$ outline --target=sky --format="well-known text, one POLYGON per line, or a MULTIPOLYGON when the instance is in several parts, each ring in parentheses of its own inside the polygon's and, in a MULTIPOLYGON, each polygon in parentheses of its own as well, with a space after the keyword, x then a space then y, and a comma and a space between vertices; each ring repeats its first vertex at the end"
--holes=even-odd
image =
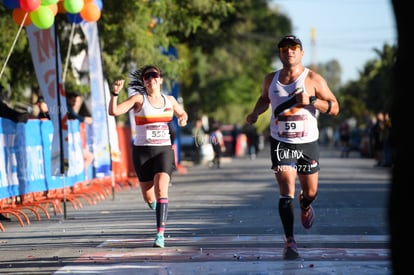
POLYGON ((324 63, 336 59, 342 68, 341 83, 359 79, 359 71, 362 71, 367 61, 379 58, 374 49, 382 51, 384 44, 392 46, 397 44, 397 34, 395 18, 391 0, 273 0, 272 3, 277 5, 279 10, 291 19, 293 27, 293 34, 301 39, 305 53, 303 60, 304 65, 324 63), (312 29, 316 31, 312 42, 312 29))

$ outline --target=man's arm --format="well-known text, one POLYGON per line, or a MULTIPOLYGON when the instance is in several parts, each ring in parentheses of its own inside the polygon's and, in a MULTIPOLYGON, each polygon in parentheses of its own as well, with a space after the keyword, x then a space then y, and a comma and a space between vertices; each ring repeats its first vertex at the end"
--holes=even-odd
POLYGON ((313 71, 310 71, 306 80, 305 81, 306 91, 309 93, 303 93, 296 95, 297 102, 306 105, 310 105, 310 96, 316 96, 316 100, 311 104, 322 113, 328 114, 334 116, 336 116, 339 112, 339 104, 335 96, 329 87, 325 79, 320 75, 313 71))
POLYGON ((268 96, 268 90, 273 78, 275 73, 273 72, 265 76, 263 83, 262 92, 260 96, 257 101, 253 110, 250 114, 248 114, 246 118, 246 122, 249 124, 254 124, 257 120, 259 115, 263 113, 268 109, 270 102, 270 100, 268 96))

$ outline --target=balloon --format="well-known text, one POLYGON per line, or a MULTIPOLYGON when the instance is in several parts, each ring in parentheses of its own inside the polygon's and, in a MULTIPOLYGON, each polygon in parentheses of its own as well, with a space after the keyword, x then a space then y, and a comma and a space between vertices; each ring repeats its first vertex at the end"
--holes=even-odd
POLYGON ((23 26, 27 26, 33 23, 30 17, 29 13, 20 8, 17 8, 13 10, 12 15, 13 19, 16 24, 20 26, 22 24, 23 20, 25 19, 24 23, 23 22, 23 26), (26 20, 25 17, 25 16, 27 13, 26 20))
POLYGON ((101 15, 101 12, 99 8, 95 3, 91 2, 85 4, 83 9, 80 12, 81 17, 86 21, 89 22, 94 22, 98 21, 101 15))
POLYGON ((80 15, 79 13, 75 14, 69 13, 67 13, 67 17, 69 22, 72 23, 80 23, 84 20, 83 19, 80 15))
POLYGON ((11 9, 20 8, 20 0, 3 0, 3 3, 5 7, 11 9))
POLYGON ((47 6, 54 4, 58 4, 56 3, 60 0, 40 0, 40 5, 47 6))
POLYGON ((60 1, 57 3, 58 7, 58 13, 65 14, 67 12, 64 6, 64 2, 63 1, 60 1))
POLYGON ((82 9, 84 5, 84 4, 83 0, 64 0, 64 7, 68 13, 72 13, 73 14, 79 13, 82 9))
POLYGON ((51 9, 55 17, 58 12, 58 6, 55 2, 55 4, 51 4, 46 7, 49 7, 51 9))
POLYGON ((104 9, 103 8, 103 4, 102 0, 95 0, 95 4, 97 5, 100 10, 104 9))
POLYGON ((54 21, 54 15, 52 11, 49 7, 45 6, 39 6, 39 8, 34 11, 30 12, 30 16, 32 21, 34 25, 40 29, 47 29, 51 27, 53 25, 54 21))
POLYGON ((40 0, 20 0, 20 6, 24 11, 29 12, 36 10, 40 5, 40 0))

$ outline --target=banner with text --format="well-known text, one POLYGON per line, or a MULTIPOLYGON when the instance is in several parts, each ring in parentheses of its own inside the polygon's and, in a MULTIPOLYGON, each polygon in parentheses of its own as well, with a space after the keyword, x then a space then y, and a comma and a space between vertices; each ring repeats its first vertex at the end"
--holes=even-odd
POLYGON ((55 26, 45 30, 36 28, 33 23, 25 28, 28 38, 34 67, 40 90, 47 104, 53 125, 54 131, 52 145, 52 175, 60 175, 67 172, 68 166, 68 136, 67 113, 67 106, 64 86, 62 81, 60 51, 58 40, 55 34, 55 26))

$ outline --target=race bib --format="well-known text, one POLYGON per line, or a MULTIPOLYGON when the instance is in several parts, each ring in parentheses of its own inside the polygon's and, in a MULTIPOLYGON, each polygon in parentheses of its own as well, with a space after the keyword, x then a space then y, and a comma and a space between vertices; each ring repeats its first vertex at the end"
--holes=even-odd
POLYGON ((168 125, 148 125, 146 128, 146 138, 148 143, 151 144, 159 144, 166 143, 170 142, 170 137, 169 132, 168 125))
POLYGON ((276 123, 278 126, 278 133, 280 137, 288 138, 305 137, 307 136, 308 132, 308 121, 306 116, 304 115, 292 115, 290 116, 278 116, 278 120, 277 118, 276 123))

